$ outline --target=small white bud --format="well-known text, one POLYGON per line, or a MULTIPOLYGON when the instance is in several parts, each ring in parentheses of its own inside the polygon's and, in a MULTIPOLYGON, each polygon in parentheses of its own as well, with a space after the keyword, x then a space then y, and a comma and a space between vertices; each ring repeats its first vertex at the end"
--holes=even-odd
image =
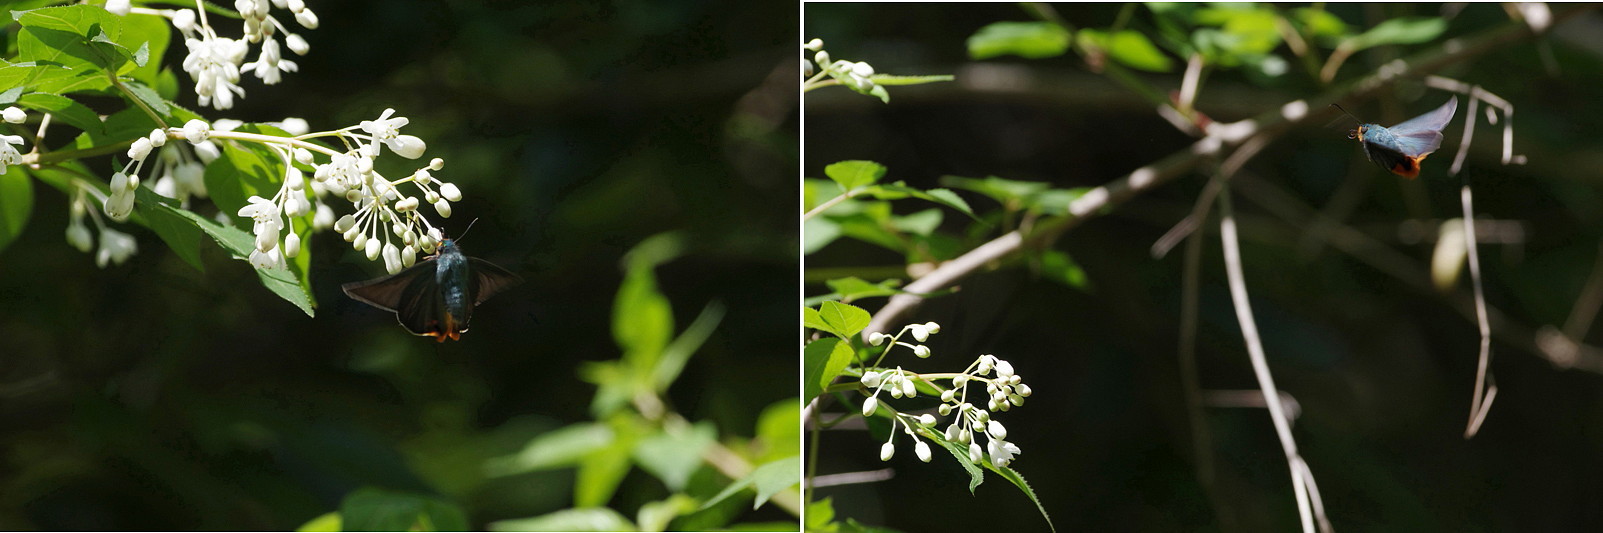
POLYGON ((878 387, 881 381, 881 374, 876 371, 868 371, 861 376, 860 381, 864 386, 871 388, 878 387))
POLYGON ((1015 387, 1015 390, 1018 395, 1022 397, 1029 397, 1032 393, 1032 389, 1027 385, 1021 383, 1015 387))
POLYGON ((822 68, 828 69, 830 64, 830 56, 826 51, 820 50, 814 55, 814 62, 818 64, 822 68))
POLYGON ((870 397, 863 403, 862 411, 863 417, 872 416, 876 410, 879 402, 876 397, 870 397))
POLYGON ((968 374, 960 374, 952 379, 952 381, 954 388, 959 388, 965 385, 969 378, 968 374))
POLYGON ((195 11, 188 9, 182 9, 173 14, 172 19, 173 25, 178 29, 185 32, 191 31, 195 28, 196 15, 195 11))
POLYGON ((935 416, 928 413, 920 415, 917 419, 918 423, 923 426, 932 426, 937 420, 935 416))
POLYGON ((153 147, 159 147, 164 146, 167 136, 165 130, 160 128, 156 128, 149 133, 147 137, 153 147))
POLYGON ((999 421, 991 420, 987 425, 987 433, 994 438, 999 439, 1005 439, 1007 435, 1007 432, 1005 428, 999 421))
POLYGON ((878 346, 882 345, 885 341, 887 337, 885 334, 878 332, 874 332, 869 335, 869 343, 873 346, 878 346))
POLYGON ((941 400, 944 402, 950 402, 954 401, 955 397, 956 389, 949 389, 941 392, 941 400))
POLYGON ((1004 360, 997 359, 995 368, 999 376, 1011 376, 1014 370, 1010 363, 1004 360))
POLYGON ((932 453, 927 443, 922 440, 917 440, 915 447, 915 453, 920 461, 928 463, 932 460, 932 453))
POLYGON ((366 240, 364 252, 368 260, 374 260, 379 257, 382 250, 382 243, 378 238, 366 240))
POLYGON ((952 404, 943 403, 937 407, 938 413, 942 416, 950 416, 952 409, 952 404))
POLYGON ((436 210, 442 217, 447 218, 451 216, 452 209, 448 201, 443 198, 433 204, 436 210))
POLYGON ((865 78, 874 75, 874 68, 869 64, 865 62, 858 62, 853 65, 852 70, 853 74, 865 78))
POLYGON ((415 264, 416 256, 416 250, 413 245, 407 244, 401 251, 401 260, 403 267, 410 267, 415 264))
POLYGON ((1025 404, 1025 399, 1021 396, 1017 394, 1007 396, 1007 401, 1013 405, 1017 406, 1021 406, 1025 404))
POLYGON ((295 12, 294 16, 298 23, 308 29, 316 29, 318 26, 318 18, 312 10, 308 9, 304 9, 298 12, 295 12))
POLYGON ((148 156, 152 149, 152 145, 149 138, 141 137, 133 142, 127 152, 128 157, 136 161, 144 161, 148 156))
POLYGON ((446 183, 440 186, 439 192, 441 196, 453 202, 461 200, 461 194, 457 186, 451 183, 446 183))
POLYGON ((978 463, 984 458, 983 454, 983 450, 977 443, 969 442, 969 458, 971 462, 978 463))
MULTIPOLYGON (((355 234, 354 238, 351 240, 354 250, 361 251, 365 250, 367 243, 369 239, 367 234, 364 232, 357 231, 356 227, 351 229, 355 234)), ((349 231, 346 235, 350 235, 349 231)))
POLYGON ((923 345, 914 346, 914 353, 917 357, 924 358, 928 358, 931 354, 931 350, 927 346, 923 345))
POLYGON ((887 442, 882 445, 880 453, 880 459, 883 461, 888 461, 894 456, 895 448, 891 442, 887 442))
POLYGON ((70 224, 66 232, 66 236, 68 243, 82 252, 87 253, 93 248, 93 237, 89 229, 80 221, 77 223, 70 224))
POLYGON ((947 426, 943 433, 945 437, 948 441, 958 441, 962 428, 955 422, 947 426))
POLYGON ((912 335, 917 341, 922 342, 926 341, 928 337, 928 331, 921 325, 909 325, 907 328, 912 335))
POLYGON ((1 116, 6 123, 19 124, 26 121, 26 115, 25 111, 14 106, 10 106, 1 111, 0 112, 0 118, 1 116))
POLYGON ((822 49, 823 44, 822 40, 818 38, 814 38, 804 45, 804 48, 815 52, 822 49))
POLYGON ((292 258, 294 257, 299 253, 301 241, 297 233, 290 233, 285 237, 284 248, 284 256, 292 258))
POLYGON ((126 16, 130 11, 131 5, 130 0, 107 0, 104 7, 110 13, 120 16, 126 16))
POLYGON ((924 324, 924 325, 931 335, 940 333, 940 327, 938 323, 932 321, 924 324))
POLYGON ((908 398, 916 397, 916 388, 913 380, 907 379, 902 379, 900 383, 902 395, 908 398))
POLYGON ((356 222, 355 216, 352 214, 346 214, 338 219, 338 221, 333 225, 335 230, 343 233, 353 228, 356 222))

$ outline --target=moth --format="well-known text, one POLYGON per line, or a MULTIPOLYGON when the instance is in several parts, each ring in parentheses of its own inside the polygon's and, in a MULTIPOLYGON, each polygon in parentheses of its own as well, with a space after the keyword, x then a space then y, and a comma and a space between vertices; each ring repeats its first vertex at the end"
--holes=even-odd
POLYGON ((464 255, 453 240, 447 238, 441 242, 437 253, 395 274, 371 280, 343 284, 342 289, 349 297, 372 306, 395 313, 400 324, 414 335, 434 337, 437 341, 458 340, 461 334, 467 331, 474 308, 496 294, 521 283, 523 279, 518 275, 487 261, 464 255))
POLYGON ((1453 117, 1458 103, 1455 95, 1441 107, 1388 128, 1376 124, 1362 123, 1348 133, 1348 137, 1359 141, 1362 145, 1367 158, 1379 166, 1400 176, 1411 179, 1418 177, 1421 162, 1430 154, 1439 148, 1443 139, 1442 130, 1453 117))

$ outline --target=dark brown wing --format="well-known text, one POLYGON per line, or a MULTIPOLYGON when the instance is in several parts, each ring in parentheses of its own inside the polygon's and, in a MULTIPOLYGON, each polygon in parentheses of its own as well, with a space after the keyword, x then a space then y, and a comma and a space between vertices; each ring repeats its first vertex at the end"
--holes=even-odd
POLYGON ((485 260, 470 257, 469 260, 472 267, 474 303, 475 306, 481 304, 492 296, 507 289, 522 283, 523 279, 518 275, 485 260))
POLYGON ((414 278, 425 275, 432 280, 435 266, 430 258, 395 274, 370 280, 343 284, 342 289, 349 297, 387 311, 395 312, 402 297, 403 291, 414 278))

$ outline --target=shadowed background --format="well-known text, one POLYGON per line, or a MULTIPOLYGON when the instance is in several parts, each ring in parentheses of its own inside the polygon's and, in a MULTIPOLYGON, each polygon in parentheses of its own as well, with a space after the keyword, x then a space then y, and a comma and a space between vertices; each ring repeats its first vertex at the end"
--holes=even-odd
MULTIPOLYGON (((1337 530, 1577 530, 1600 522, 1603 375, 1556 367, 1526 347, 1493 341, 1499 396, 1478 438, 1462 439, 1474 383, 1478 336, 1474 322, 1449 303, 1470 293, 1466 280, 1447 298, 1425 284, 1437 223, 1459 216, 1458 181, 1445 172, 1459 144, 1467 107, 1462 103, 1441 150, 1426 161, 1420 179, 1407 182, 1370 164, 1347 135, 1351 120, 1300 126, 1271 144, 1245 167, 1235 193, 1246 280, 1276 383, 1301 406, 1293 430, 1337 530), (1322 209, 1341 202, 1341 224, 1390 249, 1353 255, 1274 213, 1285 208, 1322 209), (1406 281, 1374 265, 1402 257, 1406 281), (1409 221, 1423 222, 1429 237, 1408 236, 1409 221)), ((1213 405, 1204 411, 1213 481, 1199 482, 1193 425, 1188 417, 1178 358, 1183 246, 1159 260, 1148 253, 1153 242, 1188 213, 1208 177, 1192 172, 1087 222, 1055 242, 1084 268, 1089 284, 1079 289, 1052 282, 1019 264, 966 278, 956 294, 928 301, 902 323, 940 322, 944 330, 928 340, 935 358, 918 361, 902 351, 887 362, 921 372, 955 372, 984 352, 1007 359, 1035 392, 1026 405, 997 416, 1024 453, 1011 465, 1029 481, 1060 531, 1296 530, 1297 516, 1285 461, 1265 410, 1213 405)), ((890 105, 835 87, 806 94, 805 175, 823 179, 826 164, 864 158, 888 166, 886 179, 924 188, 943 186, 944 175, 1043 181, 1060 188, 1095 187, 1189 146, 1194 141, 1157 116, 1145 100, 1086 67, 1076 54, 1037 61, 1010 57, 971 62, 964 40, 990 22, 1033 20, 1015 5, 808 4, 804 16, 805 38, 821 37, 833 58, 870 62, 881 74, 956 74, 957 82, 892 88, 890 105), (1013 66, 1029 90, 981 90, 977 63, 1013 66)), ((1488 301, 1524 329, 1563 325, 1598 259, 1603 188, 1595 173, 1603 142, 1591 126, 1603 113, 1595 97, 1602 55, 1572 37, 1600 24, 1592 12, 1541 40, 1524 40, 1438 72, 1499 94, 1516 106, 1515 153, 1530 156, 1525 167, 1500 164, 1500 127, 1481 122, 1466 164, 1479 216, 1520 223, 1518 243, 1479 245, 1488 301)), ((1046 530, 1034 505, 1005 481, 990 475, 971 497, 963 470, 937 448, 932 464, 918 463, 904 434, 890 463, 877 460, 884 434, 829 430, 821 440, 819 474, 894 468, 889 481, 820 489, 841 516, 905 531, 1046 530)), ((1260 401, 1226 286, 1215 217, 1209 221, 1202 259, 1197 358, 1202 389, 1239 391, 1260 401)), ((1279 79, 1248 78, 1239 71, 1211 70, 1196 107, 1222 122, 1238 120, 1323 91, 1293 66, 1279 79)), ((903 254, 844 238, 805 258, 806 267, 878 281, 904 263, 903 254)), ((1499 6, 1478 3, 1450 18, 1446 35, 1428 44, 1360 52, 1343 66, 1338 82, 1366 75, 1383 62, 1509 21, 1499 6)), ((1391 125, 1439 106, 1450 95, 1415 83, 1400 83, 1374 100, 1343 103, 1365 121, 1391 125)), ((1402 15, 1440 16, 1440 5, 1373 6, 1342 4, 1327 9, 1360 30, 1402 15)), ((1064 3, 1055 9, 1079 28, 1111 26, 1121 5, 1064 3)), ((1178 88, 1184 60, 1170 74, 1138 74, 1164 91, 1178 88)), ((996 211, 995 201, 960 191, 979 212, 996 211)), ((945 209, 947 231, 965 229, 966 217, 945 209)), ((1138 7, 1129 27, 1148 32, 1150 15, 1138 7)), ((806 294, 826 294, 822 276, 807 276, 806 294)), ((901 215, 932 206, 908 200, 894 204, 901 215)), ((859 302, 872 312, 884 301, 859 302)))
MULTIPOLYGON (((318 317, 310 318, 262 288, 249 268, 206 243, 204 275, 173 256, 150 231, 124 224, 139 240, 140 252, 123 265, 103 269, 64 242, 67 201, 53 188, 35 187, 37 209, 22 236, 0 258, 0 529, 141 530, 285 530, 337 508, 344 494, 364 485, 442 495, 466 508, 473 526, 570 507, 572 470, 486 480, 482 460, 517 451, 531 436, 587 418, 594 387, 577 379, 581 363, 619 357, 609 329, 623 253, 649 236, 673 230, 688 244, 683 256, 657 269, 680 330, 707 304, 720 301, 730 312, 668 395, 691 420, 712 420, 725 434, 751 435, 759 409, 794 395, 795 235, 797 131, 794 5, 720 2, 310 2, 322 21, 319 30, 301 30, 312 49, 278 87, 245 80, 248 96, 231 111, 202 114, 263 122, 303 116, 315 131, 350 126, 392 107, 429 146, 424 159, 379 169, 391 176, 404 175, 434 156, 447 162, 435 175, 460 187, 464 197, 444 225, 446 236, 457 236, 478 219, 461 244, 466 253, 498 263, 529 280, 480 307, 462 341, 440 344, 407 335, 391 315, 345 298, 338 285, 383 274, 330 231, 308 242, 318 317)), ((636 473, 612 503, 627 510, 661 496, 660 485, 636 473)), ((772 509, 750 515, 751 520, 786 520, 772 509)), ((217 25, 226 36, 240 29, 230 20, 217 25)), ((192 84, 177 101, 193 107, 192 84)))

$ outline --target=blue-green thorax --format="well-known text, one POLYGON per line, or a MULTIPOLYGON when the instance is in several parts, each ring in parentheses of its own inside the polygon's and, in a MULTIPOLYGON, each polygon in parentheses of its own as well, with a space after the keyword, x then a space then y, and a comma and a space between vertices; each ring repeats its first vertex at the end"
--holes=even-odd
POLYGON ((452 239, 446 239, 441 242, 435 263, 436 267, 435 280, 440 291, 441 301, 446 311, 460 322, 469 316, 475 303, 474 296, 470 294, 472 282, 469 258, 463 254, 452 239))

